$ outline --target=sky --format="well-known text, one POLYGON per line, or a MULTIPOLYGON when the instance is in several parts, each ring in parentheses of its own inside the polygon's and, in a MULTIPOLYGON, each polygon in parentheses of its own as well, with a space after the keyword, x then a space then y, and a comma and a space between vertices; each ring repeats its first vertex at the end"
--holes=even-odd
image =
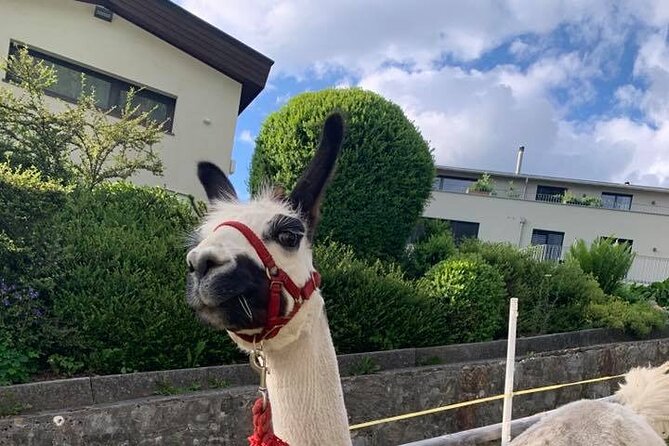
POLYGON ((523 173, 669 187, 669 0, 488 0, 336 0, 177 0, 183 7, 276 61, 264 92, 239 116, 233 150, 237 168, 232 180, 241 196, 247 189, 248 171, 259 127, 268 114, 279 109, 292 96, 307 91, 355 86, 374 91, 400 105, 409 119, 415 123, 431 147, 437 165, 513 172, 518 146, 526 146, 523 173))

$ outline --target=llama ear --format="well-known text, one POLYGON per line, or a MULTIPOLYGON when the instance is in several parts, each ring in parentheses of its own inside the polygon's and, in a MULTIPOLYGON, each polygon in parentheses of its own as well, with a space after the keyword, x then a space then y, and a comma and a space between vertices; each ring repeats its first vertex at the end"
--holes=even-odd
POLYGON ((308 221, 308 237, 312 240, 320 215, 320 205, 328 182, 334 172, 336 160, 340 150, 344 134, 344 119, 340 113, 332 113, 326 120, 323 127, 320 144, 314 156, 292 191, 289 198, 294 207, 300 210, 308 221))
POLYGON ((197 174, 199 179, 205 190, 207 197, 211 203, 216 200, 226 200, 237 199, 237 196, 233 186, 223 171, 214 164, 209 162, 199 162, 197 168, 197 174))

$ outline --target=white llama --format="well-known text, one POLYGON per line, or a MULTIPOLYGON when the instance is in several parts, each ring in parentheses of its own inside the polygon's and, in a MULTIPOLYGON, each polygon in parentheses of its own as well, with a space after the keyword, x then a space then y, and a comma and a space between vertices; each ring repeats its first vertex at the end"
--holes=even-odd
POLYGON ((193 247, 186 255, 190 273, 188 280, 188 302, 201 319, 217 328, 226 330, 243 351, 251 352, 261 344, 268 366, 267 387, 272 407, 274 433, 291 446, 341 446, 352 445, 335 352, 313 263, 311 243, 319 217, 319 206, 336 161, 343 137, 343 120, 340 114, 333 114, 325 120, 320 146, 290 195, 285 197, 279 192, 268 191, 246 203, 238 203, 233 187, 223 172, 211 163, 198 164, 198 176, 210 200, 211 210, 194 234, 193 247))
POLYGON ((666 446, 665 441, 669 436, 669 361, 657 368, 634 368, 625 375, 625 382, 615 394, 616 402, 582 400, 567 404, 539 421, 524 432, 511 442, 513 446, 666 446))

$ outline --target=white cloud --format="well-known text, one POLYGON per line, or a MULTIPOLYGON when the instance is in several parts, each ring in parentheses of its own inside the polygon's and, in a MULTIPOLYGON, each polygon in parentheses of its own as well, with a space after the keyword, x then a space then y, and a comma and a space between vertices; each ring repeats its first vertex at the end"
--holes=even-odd
POLYGON ((577 0, 556 0, 551 2, 528 0, 472 0, 467 2, 434 0, 416 2, 408 0, 394 1, 391 8, 385 0, 346 0, 324 3, 311 0, 279 0, 269 3, 264 0, 230 0, 223 2, 211 0, 179 0, 187 9, 219 26, 223 30, 277 60, 274 71, 299 75, 310 69, 317 67, 321 70, 336 66, 359 72, 367 72, 390 60, 426 68, 444 54, 459 60, 474 60, 485 52, 518 35, 535 33, 546 34, 565 22, 573 23, 582 35, 592 29, 594 33, 590 38, 597 38, 597 25, 623 10, 629 14, 636 14, 638 3, 631 5, 613 5, 607 0, 584 2, 577 0))
POLYGON ((517 146, 526 145, 524 170, 528 172, 582 178, 623 181, 629 180, 663 184, 669 181, 669 122, 656 129, 647 124, 634 121, 627 117, 604 117, 585 123, 568 120, 562 108, 549 100, 546 92, 555 85, 573 85, 578 89, 579 83, 587 83, 591 74, 588 69, 568 55, 560 58, 547 58, 540 60, 523 72, 512 66, 498 67, 487 72, 448 67, 438 70, 409 73, 396 69, 381 70, 362 79, 361 86, 376 91, 401 105, 411 119, 415 121, 432 147, 438 164, 508 171, 513 170, 517 146))
POLYGON ((247 144, 254 145, 255 143, 254 137, 253 137, 252 133, 248 130, 242 130, 237 138, 240 142, 247 144))
MULTIPOLYGON (((438 163, 490 169, 512 170, 517 146, 526 145, 525 169, 530 172, 588 178, 638 181, 650 184, 669 184, 669 50, 666 37, 669 24, 669 0, 551 0, 472 0, 464 2, 452 0, 394 1, 391 6, 384 0, 321 2, 310 0, 225 0, 180 0, 188 9, 274 59, 273 80, 287 74, 303 81, 335 72, 340 77, 339 86, 358 83, 400 104, 434 147, 438 163), (612 109, 580 121, 571 114, 598 94, 598 82, 611 80, 618 74, 627 42, 637 39, 638 47, 632 82, 610 91, 612 109), (508 43, 509 60, 523 65, 502 64, 477 70, 460 67, 504 43, 508 43), (567 41, 571 52, 563 50, 567 41)), ((283 103, 286 95, 278 94, 277 104, 283 103)))

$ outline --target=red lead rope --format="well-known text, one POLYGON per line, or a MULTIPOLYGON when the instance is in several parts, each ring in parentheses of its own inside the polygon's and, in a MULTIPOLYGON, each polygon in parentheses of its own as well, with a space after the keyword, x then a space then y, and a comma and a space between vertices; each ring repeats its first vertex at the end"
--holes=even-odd
POLYGON ((255 402, 252 410, 253 418, 254 431, 252 436, 248 437, 249 446, 289 446, 288 444, 274 435, 271 418, 271 408, 268 400, 264 409, 263 408, 263 398, 258 398, 255 402))

